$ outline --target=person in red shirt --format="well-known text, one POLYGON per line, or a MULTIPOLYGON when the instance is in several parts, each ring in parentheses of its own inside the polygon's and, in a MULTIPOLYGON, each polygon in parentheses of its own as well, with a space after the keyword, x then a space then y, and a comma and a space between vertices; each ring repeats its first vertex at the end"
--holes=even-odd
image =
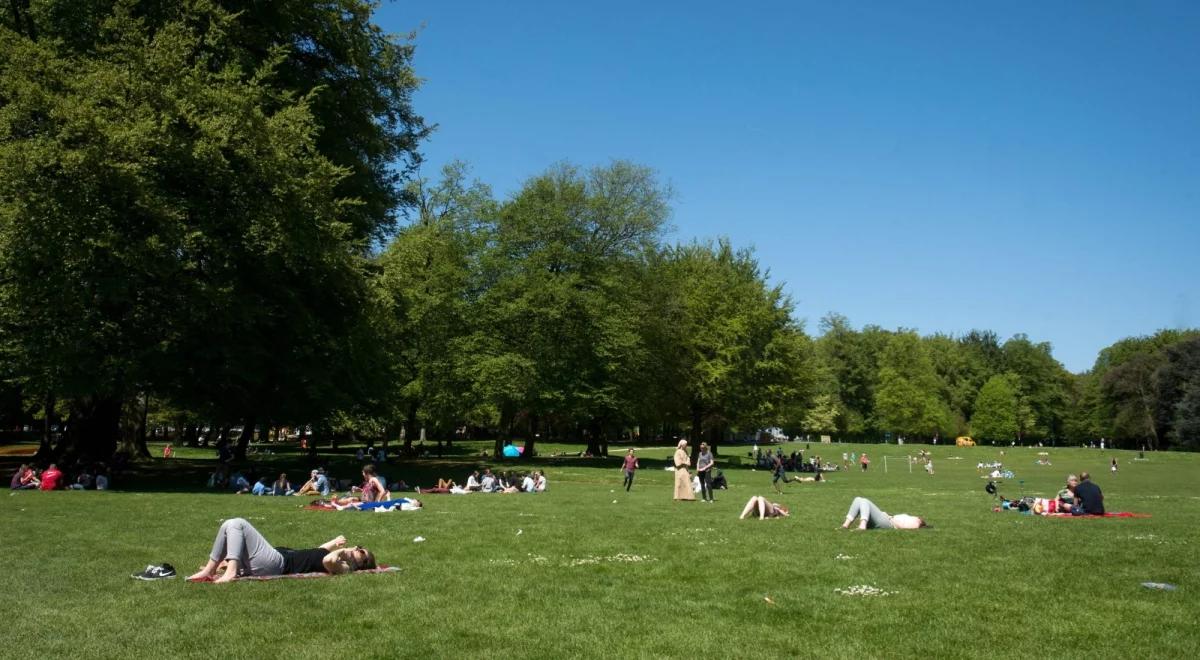
POLYGON ((40 489, 44 491, 57 489, 63 476, 62 472, 58 470, 56 464, 52 464, 41 474, 41 480, 40 489))
POLYGON ((634 449, 629 449, 623 463, 624 481, 625 491, 630 491, 634 479, 635 473, 639 466, 638 461, 634 453, 634 449))

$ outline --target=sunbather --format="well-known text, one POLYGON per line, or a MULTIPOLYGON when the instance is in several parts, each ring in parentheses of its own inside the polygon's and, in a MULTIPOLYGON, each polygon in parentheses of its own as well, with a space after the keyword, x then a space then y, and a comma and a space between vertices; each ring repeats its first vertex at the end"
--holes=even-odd
POLYGON ((189 577, 188 581, 204 581, 215 577, 214 582, 222 583, 246 576, 267 576, 296 573, 322 572, 336 574, 375 568, 376 560, 370 551, 360 546, 345 549, 346 540, 344 536, 339 536, 316 548, 304 550, 276 549, 244 518, 227 519, 219 528, 207 563, 196 573, 189 577))
POLYGON ((744 508, 739 519, 744 519, 748 516, 756 512, 760 520, 773 517, 786 517, 790 516, 790 511, 785 507, 777 503, 770 502, 764 496, 752 496, 744 508))
POLYGON ((865 530, 870 528, 887 529, 917 529, 928 526, 923 518, 906 514, 889 515, 868 499, 860 497, 855 497, 841 527, 847 529, 856 517, 860 520, 857 530, 865 530))

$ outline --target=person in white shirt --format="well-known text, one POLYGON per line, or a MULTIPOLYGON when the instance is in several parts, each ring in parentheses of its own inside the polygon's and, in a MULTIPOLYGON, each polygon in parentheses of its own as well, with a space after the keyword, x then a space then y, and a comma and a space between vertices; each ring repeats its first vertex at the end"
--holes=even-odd
POLYGON ((526 475, 522 481, 521 491, 529 493, 537 492, 536 490, 535 481, 531 473, 530 475, 526 475))
POLYGON ((539 470, 540 471, 535 471, 534 485, 536 492, 544 492, 547 487, 547 481, 543 472, 539 470))
POLYGON ((464 488, 468 491, 480 491, 482 488, 481 484, 479 480, 479 474, 477 470, 469 476, 464 488))

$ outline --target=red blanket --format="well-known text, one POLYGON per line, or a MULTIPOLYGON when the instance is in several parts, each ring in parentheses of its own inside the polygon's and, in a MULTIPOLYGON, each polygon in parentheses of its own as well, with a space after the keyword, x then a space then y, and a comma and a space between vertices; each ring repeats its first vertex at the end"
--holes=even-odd
POLYGON ((1120 518, 1150 518, 1150 514, 1127 512, 1109 512, 1102 515, 1093 515, 1075 516, 1069 513, 1061 513, 1047 514, 1047 517, 1085 518, 1115 517, 1120 518))
MULTIPOLYGON (((237 581, 249 580, 258 581, 262 581, 280 579, 302 579, 326 577, 332 576, 332 574, 323 572, 313 572, 309 573, 302 573, 267 576, 249 576, 237 578, 237 581)), ((366 569, 353 572, 357 574, 366 573, 382 573, 397 572, 402 570, 398 567, 385 565, 381 565, 374 569, 366 569)), ((205 583, 211 583, 215 580, 211 577, 194 581, 192 582, 205 583)))

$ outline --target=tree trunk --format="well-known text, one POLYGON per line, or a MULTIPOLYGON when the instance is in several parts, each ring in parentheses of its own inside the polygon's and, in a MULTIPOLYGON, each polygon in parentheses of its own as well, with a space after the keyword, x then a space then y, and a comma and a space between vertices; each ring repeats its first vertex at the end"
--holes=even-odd
POLYGON ((258 443, 263 444, 270 442, 271 423, 264 423, 261 427, 259 434, 258 443))
POLYGON ((72 403, 68 431, 63 437, 58 453, 61 458, 63 451, 75 457, 89 459, 93 461, 105 461, 110 459, 116 451, 120 433, 121 399, 115 396, 92 395, 75 399, 72 403))
POLYGON ((56 398, 53 393, 47 392, 43 400, 44 412, 44 420, 42 437, 37 451, 35 457, 40 460, 50 460, 53 455, 53 413, 56 402, 56 398))
POLYGON ((694 404, 691 409, 691 430, 689 440, 692 446, 692 457, 693 464, 699 455, 699 444, 702 432, 703 412, 699 406, 694 404))
POLYGON ((532 412, 529 416, 529 431, 524 450, 522 454, 522 459, 532 459, 534 455, 539 425, 538 415, 532 412))
POLYGON ((418 408, 416 402, 411 402, 407 410, 404 423, 405 433, 405 442, 404 447, 406 452, 411 450, 413 439, 419 435, 419 431, 416 425, 418 408))
POLYGON ((184 435, 183 444, 189 447, 199 447, 199 428, 197 424, 191 423, 193 424, 187 424, 184 430, 184 435))
POLYGON ((151 457, 147 444, 148 416, 149 396, 148 392, 143 392, 141 399, 141 405, 138 417, 138 423, 133 435, 129 448, 131 454, 147 459, 151 457))
MULTIPOLYGON (((248 446, 255 430, 256 420, 252 414, 243 419, 243 429, 238 440, 235 451, 235 457, 240 461, 246 458, 248 446)), ((229 426, 223 429, 223 435, 226 441, 228 441, 229 435, 229 426)))

